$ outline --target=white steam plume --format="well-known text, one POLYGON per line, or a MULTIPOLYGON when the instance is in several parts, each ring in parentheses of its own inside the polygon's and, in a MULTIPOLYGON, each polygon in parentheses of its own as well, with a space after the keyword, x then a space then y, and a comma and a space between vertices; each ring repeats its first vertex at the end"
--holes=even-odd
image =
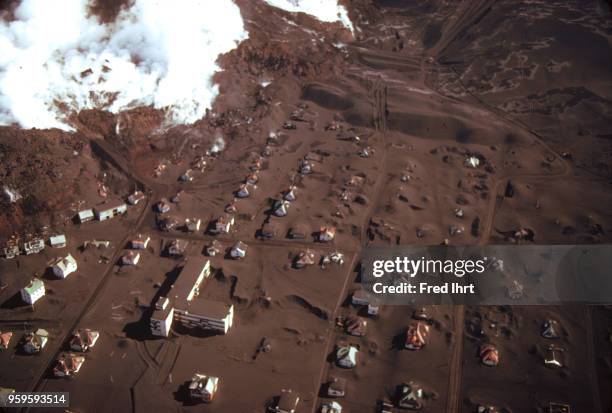
POLYGON ((312 15, 322 22, 340 22, 354 34, 354 28, 351 21, 348 16, 348 12, 344 6, 338 4, 336 0, 264 0, 271 6, 282 9, 289 12, 301 12, 312 15))
POLYGON ((149 105, 167 110, 167 120, 172 123, 189 124, 201 119, 218 93, 218 87, 212 84, 212 77, 219 69, 215 62, 219 54, 226 53, 247 37, 239 9, 231 0, 199 0, 163 1, 135 0, 129 8, 121 12, 113 23, 103 24, 94 16, 89 14, 89 0, 23 0, 15 12, 15 19, 11 21, 0 21, 0 124, 18 123, 23 127, 73 129, 66 122, 66 113, 87 108, 103 108, 115 113, 138 106, 149 105))
POLYGON ((217 154, 222 151, 223 151, 226 145, 225 141, 222 135, 219 134, 215 136, 215 139, 211 148, 209 152, 212 154, 217 154))

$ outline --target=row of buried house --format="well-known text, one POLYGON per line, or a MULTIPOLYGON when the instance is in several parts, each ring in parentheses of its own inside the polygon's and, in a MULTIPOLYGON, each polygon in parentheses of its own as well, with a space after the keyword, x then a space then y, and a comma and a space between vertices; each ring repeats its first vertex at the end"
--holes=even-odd
MULTIPOLYGON (((39 237, 34 237, 20 244, 14 240, 7 242, 3 250, 3 254, 5 258, 10 259, 14 258, 20 254, 29 255, 39 253, 44 250, 46 244, 43 238, 39 237)), ((64 248, 66 245, 66 238, 64 234, 60 234, 49 237, 48 242, 49 246, 56 248, 64 248)))
MULTIPOLYGON (((126 213, 128 207, 126 203, 121 201, 108 203, 96 208, 82 210, 77 213, 75 218, 80 223, 84 223, 96 219, 100 221, 105 221, 119 215, 126 213)), ((29 255, 39 253, 45 249, 45 240, 41 237, 34 237, 22 243, 14 240, 9 240, 5 245, 3 249, 4 258, 11 259, 20 254, 29 255)), ((51 247, 62 248, 66 246, 66 236, 61 234, 52 236, 49 238, 48 242, 51 247)), ((137 191, 128 196, 128 204, 135 205, 144 199, 144 192, 137 191)))
MULTIPOLYGON (((74 353, 85 353, 91 350, 97 342, 100 336, 98 331, 87 329, 81 329, 74 332, 66 344, 67 351, 60 354, 53 367, 52 372, 55 377, 68 377, 78 372, 86 359, 74 353)), ((41 353, 48 343, 50 336, 48 331, 39 327, 38 329, 25 332, 18 344, 19 349, 25 354, 35 355, 41 353)), ((0 332, 0 351, 5 351, 9 348, 13 334, 11 331, 0 332)))
POLYGON ((111 202, 95 208, 82 210, 77 213, 77 219, 80 224, 94 220, 94 218, 100 221, 104 221, 127 212, 128 204, 132 205, 136 205, 146 198, 142 191, 135 191, 127 197, 127 203, 120 201, 111 202))

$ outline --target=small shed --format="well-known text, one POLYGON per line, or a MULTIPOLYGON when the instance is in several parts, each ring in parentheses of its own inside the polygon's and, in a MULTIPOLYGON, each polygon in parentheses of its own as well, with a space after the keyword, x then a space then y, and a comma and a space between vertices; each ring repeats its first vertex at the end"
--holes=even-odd
POLYGON ((346 379, 338 377, 332 377, 327 385, 327 395, 330 397, 343 397, 346 395, 346 391, 347 383, 346 379))
POLYGON ((87 209, 78 212, 78 219, 80 223, 83 223, 94 220, 94 213, 92 209, 87 209))
POLYGON ((141 191, 136 191, 134 192, 128 196, 127 200, 130 205, 136 205, 141 201, 145 199, 145 194, 141 191))
POLYGON ((58 248, 62 248, 66 247, 66 239, 65 235, 61 234, 59 235, 51 236, 49 239, 49 244, 51 247, 58 248))

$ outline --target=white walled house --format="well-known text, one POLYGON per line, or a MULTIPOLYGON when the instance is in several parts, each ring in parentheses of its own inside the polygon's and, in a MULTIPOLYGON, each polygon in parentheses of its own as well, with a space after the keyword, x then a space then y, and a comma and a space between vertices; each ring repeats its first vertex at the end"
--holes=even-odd
POLYGON ((45 287, 43 281, 37 278, 33 278, 29 284, 21 290, 21 296, 24 302, 28 304, 32 305, 41 298, 45 295, 45 287))
POLYGON ((95 214, 97 219, 101 221, 104 221, 127 212, 127 204, 120 202, 119 203, 104 205, 94 209, 95 214))
POLYGON ((65 258, 57 258, 52 266, 52 269, 55 276, 59 278, 64 279, 70 274, 76 271, 78 267, 76 261, 72 255, 68 254, 65 258))

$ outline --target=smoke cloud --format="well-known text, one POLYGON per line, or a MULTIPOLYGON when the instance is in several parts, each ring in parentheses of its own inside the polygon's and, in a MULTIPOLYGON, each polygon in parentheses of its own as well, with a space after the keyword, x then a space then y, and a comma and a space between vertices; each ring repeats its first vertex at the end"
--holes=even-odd
POLYGON ((218 56, 235 48, 239 42, 247 38, 239 8, 230 0, 183 0, 179 2, 135 0, 129 8, 122 11, 113 23, 103 24, 89 13, 89 2, 85 0, 23 0, 15 11, 13 21, 0 21, 0 124, 16 123, 25 128, 56 128, 72 130, 66 119, 71 112, 89 108, 105 109, 115 113, 134 107, 150 105, 165 110, 170 123, 189 124, 201 119, 218 93, 218 88, 212 82, 212 77, 219 69, 215 62, 218 56))

